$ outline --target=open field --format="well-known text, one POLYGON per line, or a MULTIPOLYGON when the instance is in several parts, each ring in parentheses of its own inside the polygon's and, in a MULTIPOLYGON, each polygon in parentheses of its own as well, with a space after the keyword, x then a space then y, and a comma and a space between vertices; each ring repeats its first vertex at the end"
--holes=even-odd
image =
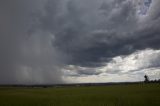
POLYGON ((131 85, 120 85, 100 86, 79 87, 69 87, 49 88, 21 88, 17 87, 13 88, 9 87, 0 87, 0 106, 160 106, 160 84, 135 84, 131 85))

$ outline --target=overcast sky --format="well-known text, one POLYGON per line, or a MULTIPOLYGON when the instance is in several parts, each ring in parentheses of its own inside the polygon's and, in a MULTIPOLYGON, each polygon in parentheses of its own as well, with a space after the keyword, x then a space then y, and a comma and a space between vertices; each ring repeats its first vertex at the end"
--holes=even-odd
POLYGON ((152 79, 160 79, 160 0, 0 0, 0 84, 42 84, 65 83, 99 82, 108 82, 131 81, 140 81, 144 80, 143 76, 146 74, 152 79))

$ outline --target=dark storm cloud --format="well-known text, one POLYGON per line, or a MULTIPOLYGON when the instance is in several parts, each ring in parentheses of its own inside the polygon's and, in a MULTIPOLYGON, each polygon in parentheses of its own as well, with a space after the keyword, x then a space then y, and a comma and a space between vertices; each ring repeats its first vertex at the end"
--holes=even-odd
POLYGON ((0 76, 1 80, 0 81, 1 83, 10 82, 15 82, 15 75, 13 75, 15 70, 15 66, 17 59, 17 52, 19 52, 18 49, 19 44, 16 43, 19 41, 21 41, 21 38, 19 34, 17 34, 22 32, 18 32, 17 27, 14 27, 15 23, 18 26, 20 26, 19 29, 23 31, 23 28, 21 29, 22 26, 21 26, 21 22, 24 20, 20 18, 20 23, 16 23, 15 21, 17 20, 16 18, 19 12, 21 13, 21 10, 17 8, 21 5, 18 5, 17 2, 19 1, 12 2, 14 1, 9 2, 9 1, 2 0, 1 2, 0 0, 0 14, 1 18, 0 23, 0 43, 1 41, 0 50, 0 63, 1 69, 0 67, 1 72, 0 76), (7 6, 9 7, 6 7, 7 6))
POLYGON ((30 84, 51 83, 58 83, 62 82, 61 78, 59 77, 61 73, 59 70, 59 61, 61 61, 61 59, 55 54, 61 54, 56 52, 56 51, 52 46, 50 42, 53 37, 53 35, 47 32, 43 31, 39 31, 37 27, 39 22, 38 21, 35 17, 40 13, 38 12, 43 12, 44 8, 45 1, 41 0, 34 0, 36 1, 28 0, 1 0, 0 3, 0 58, 0 84, 30 84))
POLYGON ((80 68, 73 71, 75 71, 75 74, 71 75, 72 76, 77 76, 78 77, 85 76, 98 75, 102 73, 93 68, 83 68, 85 69, 81 68, 83 69, 80 68))
MULTIPOLYGON (((72 64, 86 66, 103 65, 103 61, 110 60, 109 58, 120 55, 126 55, 134 52, 138 50, 142 50, 148 48, 159 49, 160 46, 158 42, 160 38, 159 33, 160 35, 159 28, 159 19, 153 20, 153 18, 145 22, 144 26, 137 22, 139 21, 139 17, 137 14, 137 9, 131 1, 127 0, 120 0, 122 1, 115 0, 110 3, 111 7, 102 4, 108 1, 99 1, 99 5, 95 8, 89 7, 91 4, 94 5, 94 2, 89 5, 85 5, 86 1, 81 1, 84 2, 80 5, 77 3, 81 2, 78 0, 68 2, 66 9, 69 11, 64 15, 64 22, 61 30, 61 26, 59 32, 55 34, 55 42, 53 42, 53 46, 55 46, 61 51, 68 55, 70 60, 68 64, 72 64), (89 10, 84 11, 84 8, 89 10), (143 26, 143 28, 138 27, 143 26)), ((158 17, 160 16, 155 16, 158 17)))
MULTIPOLYGON (((159 1, 155 0, 151 5, 147 13, 146 18, 141 18, 143 14, 138 14, 138 10, 137 6, 133 1, 129 0, 57 0, 13 0, 15 1, 7 0, 1 0, 0 3, 0 64, 0 83, 58 83, 62 82, 61 75, 62 77, 61 69, 68 65, 83 66, 81 67, 92 68, 102 66, 107 62, 111 61, 113 57, 121 55, 127 55, 139 50, 143 50, 147 48, 158 49, 160 48, 159 42, 160 38, 159 24, 160 22, 159 1)), ((76 72, 79 74, 89 75, 100 74, 95 71, 90 71, 80 70, 76 72)))
MULTIPOLYGON (((55 42, 53 42, 53 45, 58 47, 59 49, 73 57, 70 64, 76 63, 74 64, 89 65, 95 65, 95 62, 98 63, 100 62, 102 58, 107 57, 112 57, 116 55, 118 55, 118 53, 116 53, 121 46, 126 45, 124 44, 119 45, 119 42, 122 41, 124 42, 122 36, 119 36, 119 32, 117 32, 122 25, 128 25, 128 24, 132 23, 132 16, 130 16, 130 15, 135 12, 131 9, 127 9, 131 6, 128 4, 122 4, 122 6, 116 7, 115 11, 117 11, 118 12, 112 15, 112 12, 108 12, 109 16, 102 14, 101 15, 101 10, 98 8, 101 7, 101 3, 95 10, 95 12, 91 13, 91 17, 88 12, 92 11, 94 10, 87 11, 83 11, 83 8, 88 8, 86 7, 77 7, 76 1, 72 1, 73 3, 68 2, 69 4, 67 5, 68 13, 67 13, 69 16, 65 28, 63 28, 61 32, 57 33, 55 42), (89 21, 91 20, 87 19, 88 17, 92 19, 92 14, 93 14, 95 22, 91 22, 89 21), (86 20, 90 22, 90 23, 86 23, 86 20), (128 19, 126 23, 126 18, 128 18, 128 19), (108 18, 107 20, 104 18, 108 18), (103 20, 102 22, 100 21, 103 20), (106 30, 107 32, 104 31, 106 30)), ((121 5, 120 2, 115 2, 119 5, 121 5)), ((124 29, 128 27, 126 26, 125 27, 124 29)))
POLYGON ((92 67, 94 68, 86 67, 82 67, 73 65, 69 65, 65 67, 63 73, 64 71, 64 76, 75 77, 82 77, 94 75, 98 75, 102 73, 98 70, 96 69, 98 68, 92 67))

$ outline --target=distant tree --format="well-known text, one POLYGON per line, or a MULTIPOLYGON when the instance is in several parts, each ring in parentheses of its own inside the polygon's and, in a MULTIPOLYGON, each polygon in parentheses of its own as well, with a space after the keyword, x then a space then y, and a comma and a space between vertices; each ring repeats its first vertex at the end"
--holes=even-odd
POLYGON ((145 78, 144 82, 149 82, 149 78, 146 74, 144 77, 145 78))

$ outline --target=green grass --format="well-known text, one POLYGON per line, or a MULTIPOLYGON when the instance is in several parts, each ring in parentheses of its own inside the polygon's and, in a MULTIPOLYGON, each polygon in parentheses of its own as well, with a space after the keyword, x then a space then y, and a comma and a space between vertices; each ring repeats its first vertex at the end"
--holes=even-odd
POLYGON ((83 87, 70 87, 50 88, 7 88, 1 87, 0 90, 0 106, 160 106, 160 84, 137 84, 133 85, 121 85, 103 86, 83 87))

